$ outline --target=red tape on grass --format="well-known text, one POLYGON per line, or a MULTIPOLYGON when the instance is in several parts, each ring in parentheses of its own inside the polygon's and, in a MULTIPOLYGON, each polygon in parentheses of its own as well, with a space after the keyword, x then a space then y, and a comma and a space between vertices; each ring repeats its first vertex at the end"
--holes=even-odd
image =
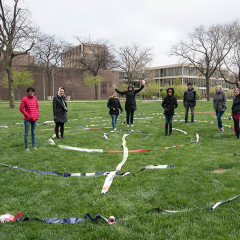
MULTIPOLYGON (((132 150, 127 151, 130 153, 140 152, 149 151, 164 150, 172 148, 180 147, 190 144, 194 143, 198 143, 199 141, 199 135, 196 133, 192 134, 195 135, 196 135, 196 141, 192 141, 192 142, 180 145, 178 145, 170 147, 166 147, 158 149, 146 149, 132 150)), ((108 153, 121 153, 124 151, 119 151, 109 150, 108 153)))

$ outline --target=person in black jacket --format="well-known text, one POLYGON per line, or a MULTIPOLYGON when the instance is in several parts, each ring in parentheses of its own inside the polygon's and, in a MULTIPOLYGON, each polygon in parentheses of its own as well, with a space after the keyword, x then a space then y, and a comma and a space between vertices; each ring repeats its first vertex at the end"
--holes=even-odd
POLYGON ((116 123, 119 113, 119 109, 120 109, 122 114, 123 110, 116 92, 114 92, 111 97, 110 96, 107 104, 107 106, 110 110, 109 111, 110 116, 111 114, 112 122, 113 130, 117 130, 116 127, 116 123))
POLYGON ((191 83, 189 83, 187 84, 188 88, 184 93, 183 104, 185 108, 185 123, 189 122, 188 121, 188 116, 189 106, 191 109, 191 121, 193 124, 194 120, 194 107, 196 106, 196 102, 197 98, 196 90, 193 88, 191 83))
POLYGON ((120 94, 126 94, 126 100, 125 104, 126 116, 127 125, 129 128, 129 121, 130 111, 131 113, 131 125, 133 128, 134 111, 137 110, 136 105, 135 95, 143 89, 145 85, 145 82, 143 82, 141 87, 139 89, 135 90, 133 89, 133 85, 131 84, 129 84, 128 89, 127 91, 119 91, 114 84, 113 88, 114 87, 116 92, 120 94))
POLYGON ((239 139, 239 127, 240 111, 240 96, 239 91, 240 91, 237 87, 234 91, 235 99, 234 97, 232 108, 232 115, 234 122, 234 129, 236 133, 237 139, 239 139))
POLYGON ((53 106, 54 122, 56 123, 55 130, 56 136, 58 140, 59 138, 59 125, 60 127, 61 137, 63 140, 64 136, 64 123, 68 121, 67 116, 67 103, 65 97, 65 89, 62 87, 60 87, 57 95, 54 97, 53 102, 53 106))
POLYGON ((168 124, 169 126, 169 136, 173 135, 172 134, 172 121, 174 113, 174 109, 178 107, 177 99, 174 96, 174 88, 168 88, 167 91, 167 95, 164 99, 162 103, 162 107, 164 108, 165 120, 165 136, 168 136, 168 124))

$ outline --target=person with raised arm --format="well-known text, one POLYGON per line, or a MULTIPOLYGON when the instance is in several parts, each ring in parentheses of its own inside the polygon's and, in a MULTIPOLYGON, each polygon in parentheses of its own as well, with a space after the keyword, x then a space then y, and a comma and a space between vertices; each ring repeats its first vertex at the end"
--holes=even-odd
POLYGON ((126 99, 125 106, 126 115, 127 127, 129 127, 129 118, 131 113, 131 117, 130 121, 131 127, 133 127, 134 113, 137 109, 136 104, 135 95, 141 91, 144 87, 145 86, 145 82, 142 82, 142 86, 138 89, 135 90, 133 87, 133 84, 129 84, 128 89, 125 91, 119 91, 118 88, 117 90, 115 85, 112 86, 114 87, 116 92, 123 95, 126 95, 126 99))

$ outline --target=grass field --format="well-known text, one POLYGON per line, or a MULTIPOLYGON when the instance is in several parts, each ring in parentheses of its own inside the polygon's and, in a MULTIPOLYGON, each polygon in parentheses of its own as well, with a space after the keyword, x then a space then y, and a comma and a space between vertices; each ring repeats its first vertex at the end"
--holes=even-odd
MULTIPOLYGON (((98 214, 107 218, 112 215, 117 219, 126 219, 114 225, 109 225, 102 219, 92 222, 88 220, 84 222, 71 225, 67 224, 49 224, 39 221, 13 222, 0 224, 0 239, 239 239, 239 216, 240 199, 221 205, 214 210, 206 210, 205 207, 211 207, 217 202, 226 200, 240 194, 240 158, 233 153, 240 153, 238 141, 231 128, 225 127, 225 132, 218 132, 215 113, 195 113, 195 120, 204 121, 212 121, 216 123, 198 122, 184 124, 180 121, 173 121, 173 127, 188 132, 184 134, 174 130, 172 136, 164 137, 164 128, 160 126, 151 126, 147 127, 143 125, 164 125, 164 115, 151 115, 155 113, 163 113, 161 102, 155 101, 137 102, 138 109, 135 113, 134 130, 143 131, 149 138, 142 133, 131 133, 126 139, 128 150, 156 148, 157 149, 185 144, 181 147, 164 150, 134 153, 129 153, 127 161, 123 166, 121 172, 130 171, 134 174, 123 177, 115 177, 107 195, 100 192, 107 176, 78 177, 65 178, 57 175, 47 175, 8 168, 0 165, 0 215, 8 213, 16 216, 17 212, 22 212, 22 218, 58 218, 62 219, 70 217, 83 218, 87 212, 93 215, 98 214), (174 168, 146 170, 136 173, 140 169, 150 165, 164 165, 172 164, 174 168), (178 213, 166 213, 154 211, 143 213, 150 208, 160 208, 166 210, 183 211, 178 213), (199 143, 188 144, 196 140, 194 133, 198 133, 200 138, 199 143), (212 171, 222 169, 221 174, 212 171)), ((0 127, 0 162, 5 164, 34 170, 47 171, 55 171, 66 173, 113 171, 122 160, 123 153, 108 153, 107 150, 122 150, 122 137, 125 132, 110 133, 107 140, 103 138, 103 134, 112 130, 100 127, 111 126, 106 101, 94 103, 68 103, 68 119, 72 120, 65 124, 65 140, 54 140, 58 144, 75 147, 94 149, 103 149, 103 153, 88 153, 61 149, 48 143, 48 139, 53 135, 54 130, 38 131, 55 127, 42 122, 53 120, 52 103, 40 101, 40 116, 37 127, 36 138, 37 151, 31 148, 31 135, 29 135, 30 152, 25 151, 23 134, 6 137, 12 134, 24 132, 23 123, 23 115, 18 111, 19 103, 16 109, 8 109, 9 104, 0 102, 0 126, 8 126, 8 128, 0 127), (81 130, 87 125, 96 125, 101 129, 81 130)), ((213 112, 212 102, 197 102, 195 112, 213 112)), ((117 130, 128 130, 127 126, 121 124, 119 116, 117 130)), ((233 126, 233 120, 223 119, 223 124, 233 126)), ((226 113, 231 113, 232 102, 228 101, 226 113)), ((173 119, 184 119, 184 114, 176 114, 173 119)), ((181 100, 177 112, 184 112, 181 100)), ((224 113, 223 118, 229 117, 224 113)))

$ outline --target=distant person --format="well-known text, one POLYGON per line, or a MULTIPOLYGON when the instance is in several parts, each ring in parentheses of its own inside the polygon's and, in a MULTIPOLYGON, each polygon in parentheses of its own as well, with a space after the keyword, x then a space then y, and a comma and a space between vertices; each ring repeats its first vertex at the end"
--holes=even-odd
POLYGON ((65 96, 65 89, 62 87, 60 87, 57 95, 54 97, 53 102, 53 106, 54 122, 56 123, 55 130, 56 138, 59 139, 59 126, 60 128, 61 138, 64 139, 64 123, 68 121, 67 116, 67 104, 65 96))
POLYGON ((174 93, 174 88, 168 88, 167 91, 167 95, 164 99, 162 103, 162 107, 164 108, 165 122, 165 136, 168 136, 168 124, 169 126, 169 136, 173 135, 172 134, 172 121, 174 113, 174 109, 178 107, 177 99, 175 98, 174 93))
POLYGON ((116 128, 116 124, 119 113, 119 109, 120 109, 122 114, 123 110, 116 92, 114 92, 111 97, 110 96, 107 104, 107 106, 110 110, 109 109, 109 113, 111 116, 112 120, 112 124, 113 130, 117 130, 116 128))
POLYGON ((227 101, 225 92, 222 90, 222 86, 221 85, 217 85, 219 86, 216 86, 216 91, 213 98, 213 106, 215 110, 217 118, 218 126, 218 131, 220 132, 224 132, 224 127, 222 126, 222 122, 221 118, 225 111, 225 109, 227 109, 226 105, 226 101, 227 101))
POLYGON ((188 116, 189 106, 191 109, 191 123, 195 122, 194 121, 194 107, 196 106, 197 94, 195 89, 193 88, 191 83, 189 83, 187 84, 188 88, 184 93, 183 104, 185 108, 185 123, 189 122, 188 121, 188 116))
POLYGON ((35 145, 36 145, 35 138, 35 133, 37 122, 39 115, 39 105, 36 97, 34 96, 35 90, 35 89, 31 87, 27 89, 27 96, 23 97, 21 101, 20 108, 19 107, 20 111, 24 114, 24 119, 25 133, 24 137, 25 147, 26 151, 29 151, 28 142, 28 137, 30 129, 30 124, 31 126, 32 146, 35 149, 37 149, 35 145))
POLYGON ((240 111, 240 95, 239 93, 240 91, 237 87, 234 91, 235 99, 234 97, 232 108, 232 115, 234 123, 234 129, 236 133, 237 139, 239 139, 239 127, 240 111))
POLYGON ((133 85, 131 84, 129 84, 128 89, 127 91, 119 91, 118 88, 117 90, 115 85, 112 86, 114 87, 116 92, 120 94, 125 94, 126 96, 126 100, 125 105, 126 115, 127 127, 129 127, 129 122, 130 112, 131 114, 131 127, 133 127, 134 113, 135 110, 137 110, 136 104, 135 95, 143 89, 145 85, 145 82, 142 82, 142 86, 139 89, 135 90, 133 89, 133 85))

